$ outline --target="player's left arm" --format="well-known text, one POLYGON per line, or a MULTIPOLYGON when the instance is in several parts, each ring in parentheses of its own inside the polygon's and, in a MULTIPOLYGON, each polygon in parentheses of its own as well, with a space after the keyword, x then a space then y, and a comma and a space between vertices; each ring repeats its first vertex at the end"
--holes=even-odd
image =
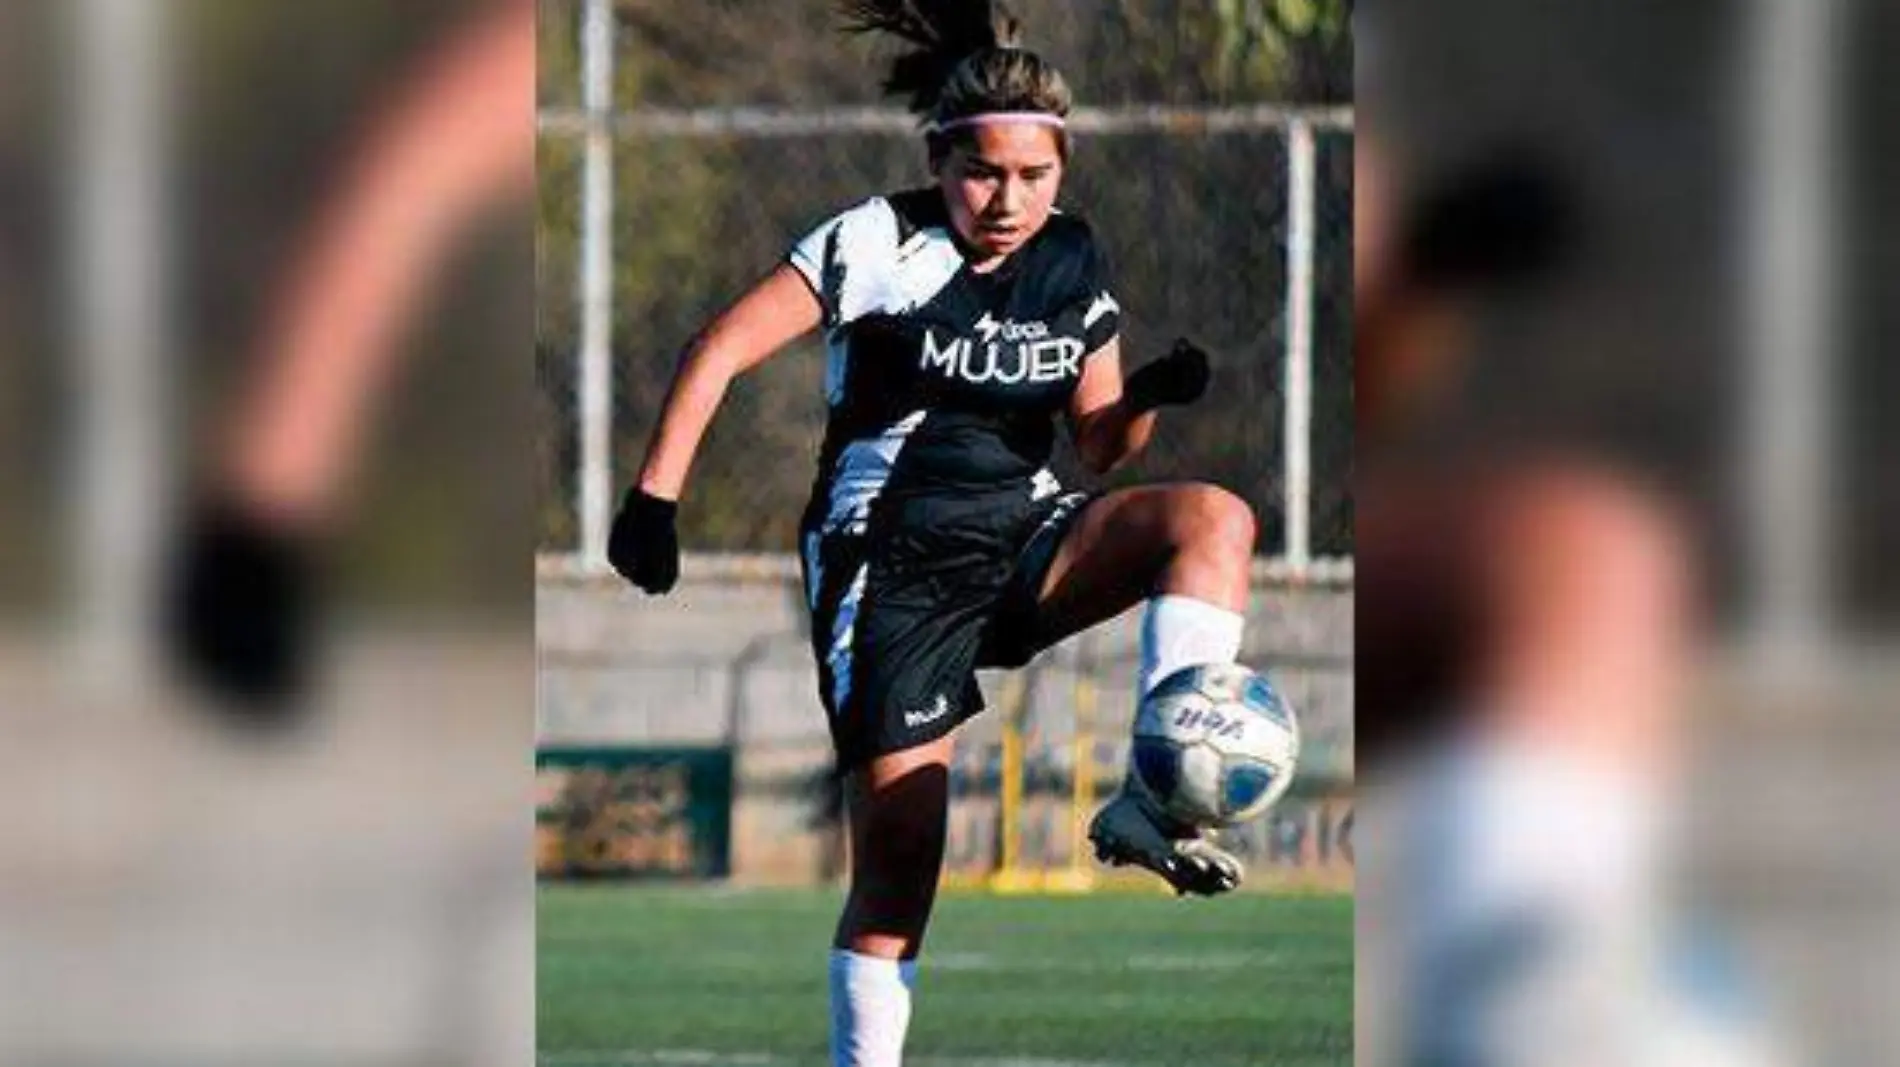
POLYGON ((1155 418, 1154 411, 1136 412, 1126 403, 1120 359, 1119 338, 1111 339, 1085 358, 1079 382, 1071 400, 1069 412, 1070 429, 1081 461, 1094 473, 1105 474, 1119 467, 1145 447, 1152 434, 1155 418))
POLYGON ((1167 356, 1146 364, 1122 381, 1118 338, 1112 338, 1087 357, 1070 408, 1071 428, 1081 461, 1093 471, 1104 474, 1117 468, 1144 448, 1151 437, 1158 407, 1194 403, 1205 391, 1211 374, 1206 353, 1184 338, 1178 339, 1167 356))
POLYGON ((260 348, 265 364, 231 427, 227 474, 248 506, 282 521, 318 525, 341 495, 378 398, 402 354, 401 333, 424 306, 457 240, 489 209, 525 199, 534 187, 535 8, 515 0, 493 8, 431 52, 367 126, 265 315, 260 348))

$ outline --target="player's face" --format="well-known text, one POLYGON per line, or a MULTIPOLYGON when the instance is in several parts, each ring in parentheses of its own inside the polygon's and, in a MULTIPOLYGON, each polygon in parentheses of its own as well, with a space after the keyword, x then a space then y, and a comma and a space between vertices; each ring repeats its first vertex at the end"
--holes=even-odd
POLYGON ((1064 171, 1057 133, 1048 127, 1024 122, 1001 122, 974 127, 944 158, 936 171, 958 236, 988 258, 1006 257, 1029 240, 1048 221, 1064 171))

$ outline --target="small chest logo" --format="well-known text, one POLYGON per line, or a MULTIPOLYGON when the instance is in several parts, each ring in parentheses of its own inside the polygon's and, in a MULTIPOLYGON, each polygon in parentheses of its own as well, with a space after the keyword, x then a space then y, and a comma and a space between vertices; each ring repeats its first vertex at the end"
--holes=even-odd
POLYGON ((987 311, 973 327, 983 343, 988 344, 1000 339, 1007 342, 1036 341, 1047 339, 1049 333, 1047 325, 1042 322, 1032 322, 1020 323, 1013 320, 1006 320, 1000 323, 987 311))

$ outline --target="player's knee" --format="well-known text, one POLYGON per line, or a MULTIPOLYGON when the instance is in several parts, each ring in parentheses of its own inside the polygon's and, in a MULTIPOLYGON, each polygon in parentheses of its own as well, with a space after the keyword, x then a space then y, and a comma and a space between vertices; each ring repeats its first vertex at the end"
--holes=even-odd
POLYGON ((866 878, 896 888, 905 888, 928 884, 937 876, 942 850, 940 841, 931 835, 928 829, 920 827, 908 832, 894 832, 868 844, 860 870, 866 878))
POLYGON ((912 938, 920 936, 928 920, 940 871, 941 853, 917 842, 886 839, 869 846, 854 868, 851 890, 853 925, 857 932, 875 932, 912 938))
POLYGON ((1556 472, 1519 487, 1503 509, 1500 543, 1510 550, 1498 555, 1491 581, 1497 664, 1491 671, 1510 700, 1537 711, 1539 719, 1571 723, 1624 747, 1667 729, 1678 713, 1691 650, 1695 610, 1693 560, 1686 533, 1665 502, 1626 482, 1591 473, 1556 472))
POLYGON ((1215 485, 1198 484, 1183 488, 1175 516, 1177 543, 1183 546, 1192 545, 1244 559, 1251 556, 1257 532, 1256 518, 1249 504, 1237 494, 1215 485))
POLYGON ((884 896, 901 898, 926 895, 937 879, 944 849, 943 810, 940 804, 923 804, 914 806, 886 806, 869 824, 860 839, 862 853, 857 857, 854 878, 866 888, 884 896))
POLYGON ((1522 583, 1536 594, 1525 599, 1543 608, 1572 606, 1551 595, 1551 587, 1570 594, 1570 599, 1612 618, 1611 632, 1627 632, 1633 619, 1679 621, 1691 602, 1694 582, 1692 556, 1682 523, 1662 499, 1627 481, 1587 471, 1556 472, 1521 488, 1505 513, 1506 531, 1517 557, 1550 562, 1537 573, 1542 577, 1575 575, 1575 582, 1522 583))

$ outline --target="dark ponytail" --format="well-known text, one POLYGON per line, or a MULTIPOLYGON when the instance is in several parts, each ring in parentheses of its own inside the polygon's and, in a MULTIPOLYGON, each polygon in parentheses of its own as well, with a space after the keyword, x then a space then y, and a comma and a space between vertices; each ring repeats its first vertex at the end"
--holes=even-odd
POLYGON ((888 33, 916 46, 896 57, 882 86, 886 94, 905 97, 910 111, 935 124, 988 111, 1029 111, 1065 116, 1071 107, 1071 95, 1059 71, 1038 56, 1020 47, 1020 21, 998 0, 842 0, 846 31, 888 33))

